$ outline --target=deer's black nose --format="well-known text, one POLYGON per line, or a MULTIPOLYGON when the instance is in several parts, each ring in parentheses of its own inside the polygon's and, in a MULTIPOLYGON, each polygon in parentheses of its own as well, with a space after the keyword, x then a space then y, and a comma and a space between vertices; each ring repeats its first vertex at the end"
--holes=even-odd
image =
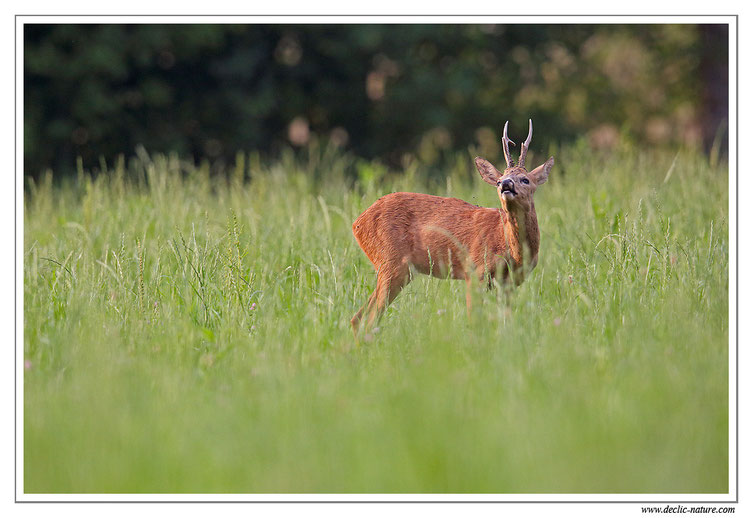
POLYGON ((504 191, 509 191, 514 190, 514 185, 512 180, 508 178, 509 179, 504 179, 501 184, 503 192, 504 191))

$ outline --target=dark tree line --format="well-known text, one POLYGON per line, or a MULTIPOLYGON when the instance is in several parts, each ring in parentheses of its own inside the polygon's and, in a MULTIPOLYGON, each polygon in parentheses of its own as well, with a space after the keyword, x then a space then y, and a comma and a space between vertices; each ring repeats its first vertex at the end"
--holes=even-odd
POLYGON ((26 173, 35 175, 47 167, 63 173, 74 169, 78 155, 88 167, 144 145, 149 151, 173 151, 196 158, 229 159, 239 150, 256 150, 274 155, 284 145, 303 146, 312 138, 326 139, 362 157, 377 157, 397 166, 404 153, 417 153, 426 161, 437 160, 443 152, 473 144, 494 152, 501 126, 508 118, 515 133, 525 133, 528 117, 533 118, 540 137, 564 142, 585 135, 593 147, 612 147, 620 134, 651 145, 710 146, 727 115, 727 26, 723 25, 127 25, 112 24, 56 25, 24 25, 24 156, 26 173))

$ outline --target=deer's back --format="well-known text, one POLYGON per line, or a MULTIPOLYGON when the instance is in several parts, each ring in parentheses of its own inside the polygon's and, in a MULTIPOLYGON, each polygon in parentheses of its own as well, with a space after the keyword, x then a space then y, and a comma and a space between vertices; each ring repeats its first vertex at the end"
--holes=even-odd
POLYGON ((459 199, 416 193, 397 192, 384 196, 378 200, 356 219, 353 225, 353 233, 359 244, 376 268, 387 262, 406 261, 414 265, 419 272, 445 275, 450 266, 452 275, 460 277, 467 266, 468 257, 478 266, 483 263, 483 254, 495 254, 500 252, 499 229, 500 214, 498 209, 482 208, 459 199))

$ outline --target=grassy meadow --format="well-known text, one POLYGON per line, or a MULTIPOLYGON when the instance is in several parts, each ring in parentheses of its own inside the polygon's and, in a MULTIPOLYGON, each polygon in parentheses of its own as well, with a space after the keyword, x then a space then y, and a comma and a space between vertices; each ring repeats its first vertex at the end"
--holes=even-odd
MULTIPOLYGON (((400 190, 458 197, 483 206, 499 206, 494 189, 481 181, 467 152, 446 158, 440 167, 413 162, 400 173, 318 146, 268 162, 242 154, 220 174, 170 156, 140 154, 134 159, 104 165, 107 175, 83 171, 68 180, 47 175, 27 185, 24 203, 24 491, 30 493, 726 493, 728 489, 728 164, 691 152, 650 152, 625 144, 610 154, 593 153, 583 143, 552 151, 557 161, 549 180, 535 195, 542 236, 539 265, 508 301, 499 290, 474 289, 472 319, 466 316, 465 283, 417 276, 389 308, 370 341, 355 346, 348 321, 375 287, 375 272, 351 236, 351 221, 381 195, 400 190)), ((547 156, 529 156, 529 165, 539 165, 547 156)))

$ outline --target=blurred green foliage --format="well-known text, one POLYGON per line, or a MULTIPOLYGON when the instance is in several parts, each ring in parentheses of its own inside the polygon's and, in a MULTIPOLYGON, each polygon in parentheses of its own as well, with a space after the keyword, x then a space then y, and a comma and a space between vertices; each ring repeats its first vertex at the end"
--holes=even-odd
POLYGON ((133 25, 111 24, 60 25, 25 24, 24 29, 24 166, 26 174, 37 176, 45 167, 69 173, 80 156, 87 167, 114 160, 118 154, 133 152, 139 143, 152 150, 228 163, 238 150, 255 150, 276 155, 284 145, 304 146, 312 139, 326 139, 360 156, 379 159, 395 167, 405 163, 406 154, 417 154, 424 163, 437 163, 453 150, 475 145, 481 153, 493 156, 499 153, 499 133, 504 120, 511 120, 511 137, 517 141, 524 134, 527 118, 533 118, 537 137, 533 146, 545 150, 548 143, 585 136, 592 148, 611 148, 622 134, 642 143, 710 148, 717 134, 723 135, 727 113, 727 25, 317 25, 133 25))

